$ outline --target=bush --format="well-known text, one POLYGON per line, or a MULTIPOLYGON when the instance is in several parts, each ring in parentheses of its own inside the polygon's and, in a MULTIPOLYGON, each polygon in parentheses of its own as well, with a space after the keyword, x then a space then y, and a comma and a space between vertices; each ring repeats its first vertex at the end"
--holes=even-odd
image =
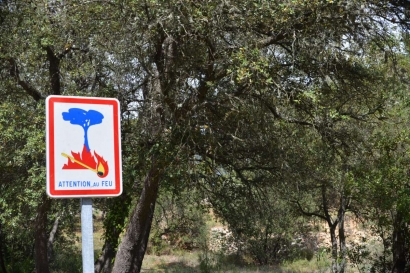
POLYGON ((164 194, 160 196, 155 210, 154 219, 149 242, 148 253, 159 254, 169 253, 173 249, 193 250, 201 248, 206 240, 207 235, 206 230, 206 221, 207 213, 201 204, 196 203, 190 192, 180 192, 177 197, 172 194, 164 194))

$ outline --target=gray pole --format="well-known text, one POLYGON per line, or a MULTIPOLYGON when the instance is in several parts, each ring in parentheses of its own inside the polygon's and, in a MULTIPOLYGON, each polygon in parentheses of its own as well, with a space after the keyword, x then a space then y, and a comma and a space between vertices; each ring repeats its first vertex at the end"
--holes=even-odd
POLYGON ((81 221, 82 243, 82 253, 83 273, 94 273, 94 257, 93 236, 93 226, 92 203, 92 198, 81 198, 81 221))

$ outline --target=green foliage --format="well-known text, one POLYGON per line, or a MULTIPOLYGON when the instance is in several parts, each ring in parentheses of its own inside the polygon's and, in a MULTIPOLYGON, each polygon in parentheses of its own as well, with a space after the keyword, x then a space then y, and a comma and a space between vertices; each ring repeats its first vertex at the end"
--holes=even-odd
POLYGON ((176 250, 180 249, 190 251, 196 249, 202 249, 206 248, 207 235, 206 222, 207 214, 204 205, 198 202, 197 195, 194 191, 189 191, 185 190, 176 194, 172 192, 163 192, 157 201, 156 210, 154 217, 151 235, 149 252, 158 255, 169 253, 171 249, 176 250))
POLYGON ((82 272, 81 267, 82 269, 82 262, 81 249, 76 248, 72 245, 68 245, 63 243, 64 244, 55 244, 54 250, 56 254, 52 263, 51 264, 51 272, 56 273, 78 273, 82 272))
POLYGON ((6 260, 10 267, 17 271, 28 272, 33 266, 33 262, 30 258, 32 255, 34 218, 36 214, 36 210, 40 200, 41 193, 40 189, 44 187, 45 168, 43 154, 45 149, 44 140, 44 134, 40 131, 44 130, 44 117, 36 112, 32 105, 25 101, 19 101, 13 102, 6 100, 0 105, 0 144, 0 160, 3 162, 0 168, 0 189, 1 193, 0 200, 0 213, 1 233, 3 234, 5 243, 3 250, 5 252, 6 260), (23 109, 22 105, 26 105, 23 109))
MULTIPOLYGON (((214 182, 209 200, 218 216, 225 221, 232 233, 233 238, 227 242, 234 249, 233 252, 241 256, 249 256, 255 263, 263 265, 270 264, 276 264, 281 261, 299 258, 302 252, 298 250, 301 246, 292 247, 293 235, 298 233, 303 232, 303 223, 296 220, 296 215, 287 201, 280 197, 279 193, 274 189, 268 186, 246 184, 251 181, 238 180, 233 174, 231 178, 227 172, 225 176, 213 176, 210 180, 214 182)), ((247 175, 251 177, 256 174, 249 172, 247 175)))

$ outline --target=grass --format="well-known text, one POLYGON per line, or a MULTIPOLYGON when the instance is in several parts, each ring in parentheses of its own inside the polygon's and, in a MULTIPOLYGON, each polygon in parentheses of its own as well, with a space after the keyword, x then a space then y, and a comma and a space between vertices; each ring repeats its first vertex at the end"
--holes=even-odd
POLYGON ((171 273, 172 272, 179 272, 183 273, 188 272, 201 272, 197 270, 199 265, 198 256, 194 253, 177 253, 180 255, 163 255, 159 256, 153 255, 145 255, 144 260, 142 266, 142 272, 156 273, 163 272, 171 273))
MULTIPOLYGON (((203 253, 199 252, 180 252, 175 255, 163 255, 159 256, 153 255, 145 255, 141 272, 146 273, 269 273, 325 273, 330 272, 330 260, 327 258, 323 258, 319 260, 315 258, 309 261, 307 260, 300 260, 289 262, 279 266, 261 266, 238 264, 224 257, 215 257, 213 254, 208 264, 200 263, 200 259, 203 258, 203 253), (219 262, 215 263, 214 259, 219 259, 219 262)), ((353 269, 347 269, 347 273, 358 272, 353 269)))

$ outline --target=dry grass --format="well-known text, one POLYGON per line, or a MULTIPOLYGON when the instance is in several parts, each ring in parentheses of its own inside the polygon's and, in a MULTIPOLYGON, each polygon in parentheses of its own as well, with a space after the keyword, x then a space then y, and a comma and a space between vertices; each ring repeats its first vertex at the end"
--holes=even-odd
POLYGON ((199 262, 198 255, 192 252, 190 253, 180 253, 177 255, 163 255, 159 256, 153 255, 145 255, 142 266, 142 272, 146 273, 147 272, 151 273, 170 272, 200 272, 198 268, 199 268, 199 262))
MULTIPOLYGON (((269 266, 239 265, 228 262, 215 265, 209 268, 203 268, 200 263, 201 252, 181 252, 175 255, 163 255, 159 256, 153 255, 145 255, 141 272, 146 273, 269 273, 326 273, 330 272, 330 260, 327 258, 321 260, 313 259, 311 261, 301 260, 290 262, 280 266, 269 266)), ((358 271, 353 269, 348 269, 346 273, 354 273, 358 271)))

